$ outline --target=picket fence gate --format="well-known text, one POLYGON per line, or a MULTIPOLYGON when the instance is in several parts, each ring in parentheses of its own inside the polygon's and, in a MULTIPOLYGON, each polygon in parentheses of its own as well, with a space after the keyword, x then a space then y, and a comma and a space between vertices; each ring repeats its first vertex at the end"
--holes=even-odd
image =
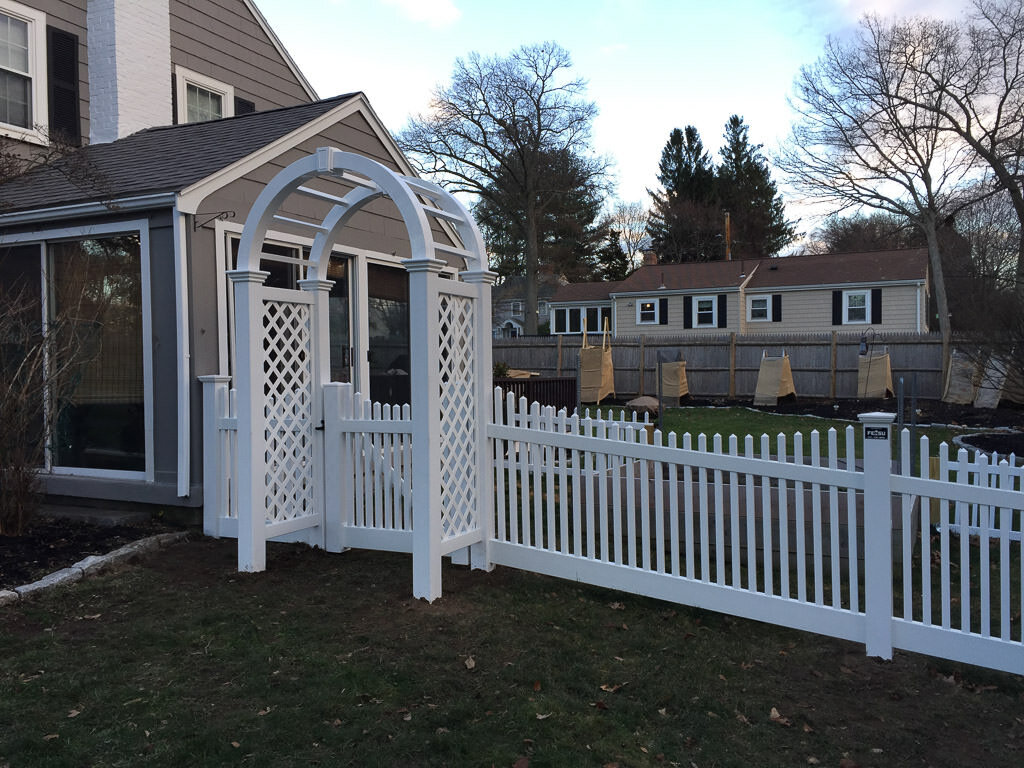
MULTIPOLYGON (((1013 462, 941 447, 938 478, 931 477, 928 438, 921 438, 918 466, 912 466, 909 432, 901 433, 901 465, 891 462, 891 414, 862 415, 863 462, 854 461, 857 427, 785 437, 664 436, 650 425, 619 418, 560 413, 496 391, 487 425, 486 488, 478 516, 486 532, 480 568, 504 565, 864 643, 869 655, 887 658, 898 648, 1024 674, 1023 470, 1013 462)), ((338 552, 350 547, 415 552, 410 410, 365 402, 348 384, 325 386, 325 548, 338 552)), ((233 466, 235 422, 226 380, 205 382, 207 407, 206 530, 211 536, 237 536, 233 466)), ((447 553, 457 562, 470 562, 464 549, 447 553)))

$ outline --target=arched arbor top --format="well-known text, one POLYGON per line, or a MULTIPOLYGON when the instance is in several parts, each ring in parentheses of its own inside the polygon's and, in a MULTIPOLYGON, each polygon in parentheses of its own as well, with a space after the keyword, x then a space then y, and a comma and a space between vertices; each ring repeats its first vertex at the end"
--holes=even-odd
POLYGON ((431 182, 397 173, 371 158, 331 147, 324 147, 294 162, 278 173, 257 198, 247 218, 240 244, 236 273, 259 271, 263 241, 276 222, 316 231, 306 271, 306 279, 326 280, 329 256, 342 231, 356 213, 377 198, 388 198, 394 203, 408 233, 412 260, 457 258, 465 265, 462 271, 480 273, 487 269, 486 254, 480 232, 465 206, 446 190, 431 182), (329 204, 328 212, 321 221, 300 220, 281 214, 284 203, 293 196, 305 197, 329 204), (308 185, 317 178, 332 178, 352 189, 340 197, 308 185), (453 245, 436 241, 431 226, 434 221, 447 223, 454 231, 459 242, 453 245))

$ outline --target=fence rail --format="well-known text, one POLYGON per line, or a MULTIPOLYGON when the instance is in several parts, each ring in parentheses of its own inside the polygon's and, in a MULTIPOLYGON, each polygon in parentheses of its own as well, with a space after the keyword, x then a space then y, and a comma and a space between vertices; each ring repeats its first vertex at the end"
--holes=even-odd
MULTIPOLYGON (((940 447, 938 462, 931 462, 928 438, 921 438, 919 459, 912 462, 909 431, 902 432, 900 465, 891 463, 891 414, 866 414, 863 462, 854 460, 856 427, 784 438, 665 435, 621 413, 568 414, 495 389, 486 430, 485 465, 490 491, 485 503, 485 564, 506 565, 866 643, 869 654, 889 657, 895 647, 1024 674, 1024 534, 1024 471, 1007 461, 940 447)), ((413 418, 409 409, 370 404, 344 383, 324 387, 325 546, 333 552, 357 546, 417 553, 412 510, 421 498, 411 481, 413 418)), ((216 536, 238 536, 236 446, 231 393, 219 376, 205 383, 206 431, 206 532, 216 536)))

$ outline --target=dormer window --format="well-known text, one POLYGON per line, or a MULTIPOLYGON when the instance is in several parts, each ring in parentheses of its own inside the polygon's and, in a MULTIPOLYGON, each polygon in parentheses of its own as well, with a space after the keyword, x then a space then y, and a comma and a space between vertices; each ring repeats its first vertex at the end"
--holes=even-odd
POLYGON ((233 87, 182 67, 175 67, 177 114, 177 123, 192 123, 234 116, 234 91, 233 87))

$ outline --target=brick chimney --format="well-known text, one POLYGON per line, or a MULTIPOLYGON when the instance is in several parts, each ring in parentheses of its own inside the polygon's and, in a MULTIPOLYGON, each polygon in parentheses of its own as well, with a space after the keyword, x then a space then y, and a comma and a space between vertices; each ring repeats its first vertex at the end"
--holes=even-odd
POLYGON ((655 251, 651 250, 647 250, 642 252, 642 264, 645 266, 653 266, 658 264, 658 257, 655 251))
POLYGON ((88 60, 90 100, 90 143, 103 143, 112 141, 143 129, 172 123, 169 0, 89 0, 87 8, 88 60))

